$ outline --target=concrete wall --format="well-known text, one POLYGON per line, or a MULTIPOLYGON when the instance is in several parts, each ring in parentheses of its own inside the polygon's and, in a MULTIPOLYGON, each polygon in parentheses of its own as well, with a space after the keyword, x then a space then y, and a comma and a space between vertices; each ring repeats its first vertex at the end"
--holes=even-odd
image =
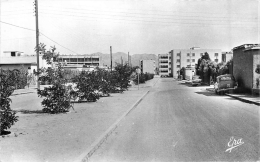
POLYGON ((259 53, 260 51, 258 50, 256 51, 254 51, 253 56, 253 88, 256 89, 260 89, 260 85, 257 86, 257 81, 255 80, 259 79, 260 81, 260 74, 259 74, 256 72, 257 66, 260 66, 260 53, 259 53))
POLYGON ((242 88, 246 91, 251 91, 253 80, 253 56, 251 51, 244 52, 245 48, 243 47, 239 47, 241 48, 235 49, 233 51, 233 74, 235 78, 238 82, 238 86, 242 88))
POLYGON ((155 65, 155 61, 153 60, 141 60, 141 69, 143 73, 148 73, 155 74, 155 70, 156 66, 155 65))

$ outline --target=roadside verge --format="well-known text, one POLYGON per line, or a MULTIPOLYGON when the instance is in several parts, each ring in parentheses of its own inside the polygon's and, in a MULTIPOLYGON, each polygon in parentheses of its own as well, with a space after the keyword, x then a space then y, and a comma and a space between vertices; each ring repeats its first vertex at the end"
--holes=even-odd
POLYGON ((127 110, 120 118, 105 131, 94 143, 92 143, 90 147, 75 160, 75 162, 84 162, 88 161, 88 160, 92 155, 106 140, 117 127, 121 120, 127 116, 145 97, 149 92, 149 89, 142 97, 127 110))

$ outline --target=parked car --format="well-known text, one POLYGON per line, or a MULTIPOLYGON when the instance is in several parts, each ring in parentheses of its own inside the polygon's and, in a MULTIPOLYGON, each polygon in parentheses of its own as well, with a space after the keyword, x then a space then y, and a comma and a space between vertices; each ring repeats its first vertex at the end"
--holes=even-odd
POLYGON ((233 75, 229 74, 225 74, 227 75, 222 75, 218 76, 214 85, 215 93, 218 94, 222 92, 222 93, 227 92, 230 90, 233 90, 237 88, 238 86, 238 84, 235 79, 233 75))
POLYGON ((193 77, 192 75, 191 85, 194 86, 201 85, 201 81, 203 80, 198 77, 200 76, 195 75, 193 77))

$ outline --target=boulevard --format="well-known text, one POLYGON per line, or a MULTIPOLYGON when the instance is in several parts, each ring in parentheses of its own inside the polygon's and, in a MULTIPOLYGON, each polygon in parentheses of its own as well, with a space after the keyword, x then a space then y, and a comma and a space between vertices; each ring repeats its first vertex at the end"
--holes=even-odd
POLYGON ((91 162, 102 161, 196 161, 259 161, 259 106, 252 104, 242 102, 224 95, 220 96, 205 90, 204 86, 194 87, 190 86, 169 78, 160 78, 156 85, 150 91, 150 92, 142 101, 120 124, 120 125, 101 147, 90 158, 91 162))

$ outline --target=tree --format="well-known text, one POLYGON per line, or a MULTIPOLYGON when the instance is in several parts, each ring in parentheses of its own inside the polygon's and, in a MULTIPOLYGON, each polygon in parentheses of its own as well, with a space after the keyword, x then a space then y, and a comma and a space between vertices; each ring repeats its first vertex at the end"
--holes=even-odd
POLYGON ((114 78, 111 78, 114 80, 119 84, 117 85, 119 89, 119 91, 122 91, 120 92, 127 90, 130 85, 129 82, 130 84, 130 79, 131 75, 134 71, 135 70, 128 65, 126 64, 123 65, 121 64, 116 64, 115 69, 115 73, 113 75, 114 78))
POLYGON ((202 57, 201 56, 201 61, 199 69, 200 73, 200 77, 201 77, 203 83, 209 85, 210 83, 210 76, 209 65, 211 61, 211 60, 208 53, 206 51, 202 57))
POLYGON ((18 121, 18 117, 15 112, 11 110, 10 105, 11 100, 10 97, 13 92, 14 92, 15 86, 15 81, 17 78, 17 76, 13 74, 15 73, 15 72, 8 70, 4 70, 0 69, 0 134, 2 134, 5 130, 10 128, 14 123, 18 121))
MULTIPOLYGON (((73 107, 70 100, 71 98, 69 91, 72 87, 67 87, 66 88, 65 83, 67 83, 67 79, 63 76, 65 76, 65 71, 60 62, 56 62, 56 64, 54 68, 49 68, 51 67, 39 69, 41 70, 35 74, 39 75, 39 81, 44 82, 48 81, 51 86, 47 87, 46 87, 42 90, 38 89, 38 95, 41 97, 45 97, 42 102, 43 107, 43 112, 51 113, 55 113, 68 112, 70 108, 74 108, 73 107)), ((45 59, 48 65, 52 65, 53 64, 53 60, 57 60, 59 56, 59 54, 55 52, 56 48, 55 47, 51 47, 51 49, 47 51, 44 44, 40 44, 39 47, 39 52, 40 50, 43 54, 43 59, 45 59)))

